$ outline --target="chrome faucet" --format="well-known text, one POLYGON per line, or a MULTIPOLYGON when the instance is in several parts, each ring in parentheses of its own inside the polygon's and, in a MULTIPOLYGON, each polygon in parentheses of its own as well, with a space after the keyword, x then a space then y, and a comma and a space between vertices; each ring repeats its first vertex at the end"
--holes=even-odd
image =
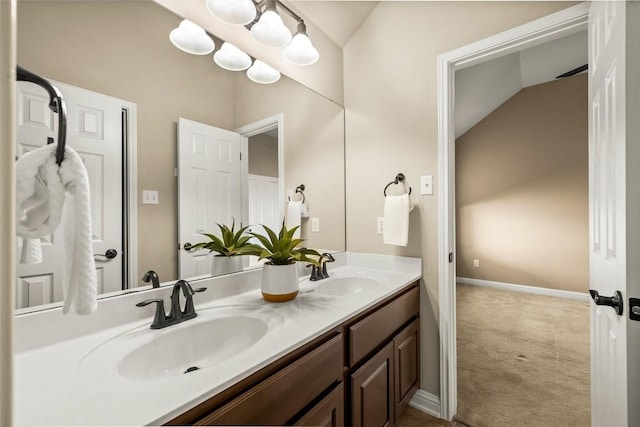
POLYGON ((159 278, 156 272, 152 270, 150 270, 146 272, 142 278, 142 282, 143 281, 147 283, 152 282, 152 288, 158 288, 159 286, 159 278))
POLYGON ((178 280, 173 287, 171 295, 171 306, 169 315, 165 315, 164 300, 160 299, 149 299, 136 304, 137 307, 142 307, 153 303, 157 303, 154 319, 151 325, 151 329, 159 329, 183 322, 184 321, 197 317, 193 301, 193 295, 197 292, 203 292, 207 288, 199 288, 194 290, 188 282, 184 280, 178 280), (185 298, 185 306, 184 311, 181 307, 180 300, 180 294, 181 290, 185 298))

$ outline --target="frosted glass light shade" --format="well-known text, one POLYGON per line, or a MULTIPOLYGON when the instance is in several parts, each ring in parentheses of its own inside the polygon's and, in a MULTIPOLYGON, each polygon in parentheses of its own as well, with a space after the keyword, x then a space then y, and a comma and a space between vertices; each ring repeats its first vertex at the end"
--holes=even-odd
POLYGON ((256 7, 252 0, 207 0, 206 5, 209 12, 217 18, 227 23, 237 25, 245 25, 253 21, 256 16, 256 7))
POLYGON ((306 66, 311 65, 318 61, 319 57, 319 53, 317 49, 314 48, 308 36, 303 33, 297 33, 293 38, 289 45, 283 49, 283 56, 289 61, 297 65, 306 66))
POLYGON ((292 35, 289 29, 284 24, 281 18, 276 11, 270 10, 266 10, 261 16, 258 22, 251 27, 251 34, 256 41, 267 47, 282 47, 288 44, 292 40, 292 35))
POLYGON ((211 53, 215 49, 215 45, 213 39, 207 35, 203 28, 186 19, 185 19, 180 23, 179 27, 171 31, 169 38, 173 45, 179 49, 190 54, 203 55, 211 53))
POLYGON ((257 83, 264 84, 269 84, 274 83, 280 79, 280 73, 272 67, 261 61, 256 59, 251 67, 247 71, 247 75, 249 79, 257 83))
POLYGON ((214 61, 218 66, 231 71, 240 71, 248 69, 251 65, 251 57, 247 54, 229 42, 224 42, 221 47, 213 56, 214 61))

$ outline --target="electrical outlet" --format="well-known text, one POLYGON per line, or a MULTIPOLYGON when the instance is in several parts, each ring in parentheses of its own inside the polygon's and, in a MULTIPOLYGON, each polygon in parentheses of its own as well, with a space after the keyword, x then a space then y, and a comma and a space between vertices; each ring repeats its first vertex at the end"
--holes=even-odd
POLYGON ((316 232, 316 233, 320 231, 320 222, 318 217, 314 217, 312 218, 311 219, 311 224, 312 232, 316 232))
POLYGON ((377 234, 383 234, 384 230, 384 217, 378 217, 377 220, 377 234))
POLYGON ((473 266, 477 268, 478 267, 480 266, 479 260, 475 259, 473 261, 473 266))
POLYGON ((150 190, 143 190, 143 194, 142 201, 143 204, 155 204, 155 205, 159 204, 159 193, 158 191, 150 190))

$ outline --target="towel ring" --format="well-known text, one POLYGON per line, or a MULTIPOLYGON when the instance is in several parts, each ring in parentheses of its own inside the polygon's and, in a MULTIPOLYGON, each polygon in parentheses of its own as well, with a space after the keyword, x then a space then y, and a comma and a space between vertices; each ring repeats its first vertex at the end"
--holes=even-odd
MULTIPOLYGON (((392 181, 386 185, 383 191, 383 193, 385 197, 387 196, 386 191, 389 186, 393 184, 399 184, 400 182, 404 182, 405 178, 404 174, 399 172, 396 176, 394 181, 392 181)), ((410 196, 412 189, 413 188, 409 187, 408 195, 409 194, 410 196)))
MULTIPOLYGON (((295 192, 296 193, 300 193, 302 196, 302 202, 304 205, 305 200, 305 196, 303 192, 305 189, 305 185, 303 184, 299 185, 301 186, 296 187, 295 192)), ((289 201, 291 201, 291 198, 289 198, 289 201)))

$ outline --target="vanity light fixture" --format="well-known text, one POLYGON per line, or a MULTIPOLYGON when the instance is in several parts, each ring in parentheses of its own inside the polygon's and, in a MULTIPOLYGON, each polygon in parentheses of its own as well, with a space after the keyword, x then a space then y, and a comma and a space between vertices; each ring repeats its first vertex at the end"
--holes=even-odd
POLYGON ((247 69, 252 65, 252 60, 250 56, 229 42, 224 42, 221 47, 213 56, 214 62, 220 67, 230 71, 242 71, 247 69))
POLYGON ((184 19, 179 25, 178 27, 171 31, 169 36, 170 40, 174 46, 183 51, 191 54, 200 55, 205 55, 211 53, 215 48, 215 44, 212 38, 206 33, 204 29, 192 22, 186 19, 184 19))
POLYGON ((254 21, 257 14, 256 6, 252 0, 206 0, 206 6, 210 13, 224 22, 235 25, 245 25, 254 21))
POLYGON ((303 20, 300 20, 297 27, 297 32, 288 46, 283 49, 283 56, 289 61, 297 65, 305 66, 314 64, 319 58, 319 52, 312 44, 306 32, 306 26, 303 20))
POLYGON ((254 40, 267 47, 282 47, 286 45, 291 41, 292 37, 291 31, 285 26, 283 21, 276 9, 276 0, 266 0, 265 9, 260 16, 259 20, 251 28, 251 34, 254 40))
POLYGON ((257 83, 262 84, 269 84, 274 83, 280 79, 281 75, 278 71, 273 68, 262 61, 255 58, 254 64, 247 70, 247 75, 249 79, 257 83))
POLYGON ((307 32, 306 26, 302 18, 278 0, 205 0, 209 12, 219 19, 230 24, 243 25, 250 30, 252 37, 263 46, 276 48, 286 46, 283 50, 284 57, 290 62, 296 65, 305 66, 311 65, 317 62, 319 58, 319 52, 312 44, 307 32), (293 39, 291 32, 284 23, 278 12, 278 7, 297 22, 297 31, 293 39), (254 17, 249 20, 250 15, 254 17), (251 12, 247 10, 253 8, 251 12))

